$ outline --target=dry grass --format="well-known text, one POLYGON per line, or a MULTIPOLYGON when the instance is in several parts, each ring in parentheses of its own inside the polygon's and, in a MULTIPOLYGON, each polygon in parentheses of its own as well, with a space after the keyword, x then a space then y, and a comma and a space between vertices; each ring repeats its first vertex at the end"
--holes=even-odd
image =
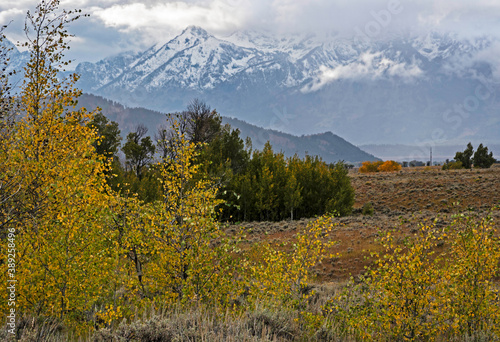
MULTIPOLYGON (((12 340, 27 342, 49 342, 68 341, 91 342, 187 342, 195 341, 214 342, 276 342, 299 341, 350 341, 343 338, 330 327, 321 327, 314 331, 308 331, 304 328, 303 323, 297 320, 297 312, 280 308, 270 309, 267 305, 241 313, 220 312, 202 307, 192 307, 188 309, 152 310, 143 316, 130 322, 124 321, 117 327, 113 329, 105 328, 91 332, 85 337, 74 337, 65 326, 54 321, 45 321, 31 317, 23 318, 17 326, 17 338, 12 340)), ((336 293, 339 286, 319 285, 314 287, 318 294, 310 301, 307 310, 311 312, 320 312, 326 300, 336 293)), ((0 340, 7 341, 10 336, 3 328, 0 332, 0 340)))

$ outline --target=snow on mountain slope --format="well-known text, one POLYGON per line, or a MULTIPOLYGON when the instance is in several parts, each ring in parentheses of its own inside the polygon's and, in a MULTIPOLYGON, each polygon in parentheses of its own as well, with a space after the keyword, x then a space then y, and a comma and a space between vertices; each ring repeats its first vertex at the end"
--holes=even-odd
POLYGON ((80 87, 89 91, 96 90, 105 85, 111 82, 122 74, 140 55, 132 52, 125 52, 116 56, 110 57, 95 63, 84 62, 79 64, 75 69, 76 73, 84 76, 79 82, 80 87))
POLYGON ((490 96, 500 92, 499 81, 492 76, 500 73, 489 49, 497 42, 487 37, 463 40, 451 35, 430 34, 423 36, 407 36, 371 42, 360 42, 326 34, 304 34, 277 36, 252 31, 238 32, 226 37, 216 37, 199 27, 192 26, 164 44, 158 44, 141 53, 119 55, 94 64, 82 63, 76 70, 82 74, 79 85, 83 90, 104 96, 129 106, 141 106, 160 111, 181 111, 193 97, 203 98, 223 114, 236 117, 258 125, 298 134, 310 134, 331 130, 358 144, 391 142, 395 138, 401 143, 414 144, 416 140, 429 139, 435 129, 441 129, 449 137, 464 139, 485 134, 492 140, 498 139, 499 124, 495 113, 500 112, 500 96, 490 96), (485 86, 489 93, 483 100, 471 99, 478 88, 485 86), (457 106, 470 108, 466 115, 456 110, 457 106))
POLYGON ((157 44, 144 52, 124 69, 118 60, 119 69, 109 65, 109 71, 101 69, 106 63, 98 62, 92 71, 87 62, 78 69, 83 79, 92 78, 93 74, 101 73, 106 76, 101 78, 109 83, 95 82, 99 87, 112 88, 118 87, 130 90, 142 87, 148 90, 174 85, 193 89, 213 89, 217 84, 225 82, 240 74, 253 75, 251 74, 265 73, 269 70, 286 70, 283 77, 278 83, 284 86, 296 86, 316 74, 319 65, 337 66, 339 61, 355 57, 356 52, 345 45, 329 50, 311 36, 295 36, 279 39, 252 32, 238 32, 222 39, 216 38, 201 28, 192 26, 186 29, 178 36, 163 45, 157 44), (116 77, 116 70, 122 70, 122 75, 116 77))
POLYGON ((184 30, 181 34, 162 46, 156 45, 149 49, 139 58, 130 64, 126 72, 106 86, 111 88, 120 87, 132 90, 138 87, 143 87, 148 90, 174 85, 194 89, 210 89, 252 66, 267 62, 259 50, 238 46, 210 35, 203 29, 191 26, 184 30))
MULTIPOLYGON (((2 49, 2 52, 6 52, 5 56, 9 63, 5 71, 8 74, 13 71, 16 71, 16 73, 10 76, 9 80, 12 85, 20 85, 22 82, 22 72, 23 68, 28 62, 30 57, 28 52, 20 52, 14 44, 7 39, 4 39, 0 45, 0 49, 2 49)), ((12 89, 15 91, 18 89, 12 89)))
POLYGON ((434 72, 439 70, 430 65, 438 59, 444 72, 446 64, 441 62, 447 60, 451 63, 454 57, 471 56, 487 46, 487 40, 471 43, 431 34, 406 40, 383 42, 376 42, 370 46, 331 37, 323 37, 312 35, 295 35, 280 37, 274 37, 251 31, 238 32, 220 39, 211 35, 202 28, 190 26, 179 35, 163 45, 158 44, 140 54, 123 54, 94 64, 82 62, 76 70, 82 75, 82 84, 84 89, 89 90, 121 88, 131 91, 141 87, 149 91, 167 86, 181 87, 201 91, 214 88, 218 85, 245 74, 257 77, 267 77, 269 73, 282 78, 270 80, 274 83, 284 87, 297 87, 318 77, 323 67, 332 69, 356 63, 366 52, 377 53, 385 59, 387 63, 420 65, 434 72), (281 73, 271 72, 280 69, 281 73))

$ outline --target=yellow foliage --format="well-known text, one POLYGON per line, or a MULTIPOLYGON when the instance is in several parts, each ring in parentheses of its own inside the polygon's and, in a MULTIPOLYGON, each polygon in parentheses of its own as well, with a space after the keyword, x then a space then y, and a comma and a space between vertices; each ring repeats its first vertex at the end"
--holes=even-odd
MULTIPOLYGON (((15 234, 15 251, 16 309, 18 313, 57 316, 65 320, 79 321, 86 312, 106 294, 111 264, 110 255, 110 235, 106 227, 109 214, 109 198, 107 194, 104 173, 107 167, 106 163, 96 155, 92 144, 96 137, 95 132, 84 125, 94 114, 83 109, 74 111, 75 100, 81 93, 73 89, 74 78, 61 82, 57 77, 57 67, 61 61, 59 37, 66 37, 63 24, 72 20, 68 18, 68 13, 53 17, 53 12, 57 7, 57 2, 51 1, 38 6, 35 14, 30 17, 36 36, 27 44, 32 57, 25 70, 25 79, 21 93, 21 109, 24 113, 23 118, 16 123, 6 144, 10 157, 2 160, 7 173, 17 178, 18 191, 12 194, 10 205, 14 210, 8 213, 7 228, 15 234)), ((5 293, 3 291, 0 306, 3 312, 7 312, 5 293)), ((2 282, 6 283, 6 263, 1 263, 2 282)), ((7 259, 7 246, 2 245, 1 260, 7 259)))
POLYGON ((362 339, 410 341, 417 340, 434 340, 439 337, 470 336, 486 330, 497 335, 500 333, 500 308, 498 304, 499 293, 492 281, 498 276, 498 264, 500 260, 499 238, 494 235, 494 227, 490 217, 481 218, 464 215, 457 215, 452 225, 444 229, 438 229, 432 226, 422 226, 418 235, 402 244, 397 244, 391 234, 387 233, 382 240, 386 254, 378 257, 376 268, 369 270, 360 285, 351 284, 329 304, 325 311, 331 313, 336 312, 346 330, 362 339), (450 248, 440 252, 436 247, 444 245, 450 248))
POLYGON ((359 168, 359 172, 363 173, 376 172, 385 172, 398 171, 402 169, 401 165, 398 163, 394 161, 390 160, 391 161, 386 161, 384 162, 380 161, 376 161, 372 162, 368 161, 363 162, 361 167, 359 168))
POLYGON ((216 199, 217 189, 211 182, 200 177, 195 177, 199 172, 199 166, 194 162, 197 155, 197 146, 186 139, 180 132, 174 139, 175 159, 164 160, 161 164, 161 178, 164 200, 154 204, 155 217, 152 222, 153 228, 151 239, 155 242, 153 248, 154 261, 146 271, 152 281, 152 291, 164 291, 173 297, 184 302, 195 301, 225 301, 224 294, 229 295, 232 291, 225 291, 226 287, 230 286, 231 271, 223 261, 228 257, 216 245, 224 240, 224 235, 216 220, 216 212, 215 207, 221 202, 216 199))
POLYGON ((375 161, 373 162, 367 161, 363 162, 362 161, 362 165, 359 169, 359 172, 364 173, 372 172, 376 172, 378 171, 378 167, 384 163, 381 161, 375 161))
POLYGON ((266 303, 274 303, 278 305, 291 305, 299 308, 312 294, 306 290, 311 277, 310 272, 311 268, 329 256, 325 251, 335 243, 330 235, 335 227, 331 216, 326 215, 308 224, 306 228, 298 232, 293 243, 291 250, 283 250, 272 246, 268 243, 260 243, 255 248, 254 252, 258 257, 253 260, 247 260, 249 272, 248 277, 250 284, 250 302, 264 299, 266 303))
POLYGON ((391 161, 386 161, 377 168, 377 170, 381 172, 385 172, 400 171, 402 168, 400 164, 394 161, 390 160, 391 161))
POLYGON ((236 276, 234 262, 231 254, 235 244, 226 238, 216 219, 216 206, 221 202, 216 199, 217 187, 201 175, 196 161, 198 146, 190 142, 181 133, 172 137, 173 158, 166 159, 156 165, 160 170, 160 183, 162 184, 163 200, 147 204, 140 202, 133 196, 121 199, 114 210, 117 216, 116 229, 119 233, 120 259, 116 287, 127 289, 119 297, 121 305, 127 307, 132 301, 135 307, 145 308, 152 303, 163 305, 199 303, 227 306, 241 293, 242 289, 236 276))

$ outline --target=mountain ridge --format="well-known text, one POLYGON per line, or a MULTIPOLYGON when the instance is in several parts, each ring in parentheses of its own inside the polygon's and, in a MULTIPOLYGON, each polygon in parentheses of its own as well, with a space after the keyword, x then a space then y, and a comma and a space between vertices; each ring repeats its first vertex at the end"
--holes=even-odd
POLYGON ((335 37, 322 37, 311 35, 276 37, 254 32, 237 32, 227 37, 218 38, 199 27, 191 26, 165 43, 159 43, 142 52, 117 55, 115 63, 112 57, 94 64, 86 63, 78 65, 76 71, 82 75, 78 85, 85 91, 109 98, 131 107, 137 106, 165 112, 181 111, 192 98, 203 98, 224 113, 233 113, 236 117, 256 125, 299 135, 333 131, 358 145, 396 142, 411 145, 418 141, 429 139, 435 129, 443 130, 445 140, 458 139, 464 141, 476 137, 499 141, 500 122, 496 113, 500 110, 500 84, 494 76, 496 65, 484 60, 496 42, 486 37, 480 37, 474 40, 461 40, 449 35, 430 34, 425 36, 403 37, 389 41, 355 42, 335 37), (456 106, 469 106, 474 101, 474 109, 463 115, 458 112, 445 114, 456 106), (488 90, 488 98, 478 99, 474 91, 484 83, 488 90), (285 113, 294 119, 280 120, 285 113), (457 129, 453 123, 459 119, 462 123, 457 129))
MULTIPOLYGON (((342 138, 330 132, 307 136, 296 136, 278 131, 261 128, 238 119, 222 116, 222 124, 228 124, 234 129, 240 129, 240 136, 244 141, 248 136, 252 141, 252 148, 262 150, 266 142, 270 141, 274 151, 283 152, 286 157, 290 157, 296 154, 303 158, 306 154, 312 156, 319 155, 325 162, 332 163, 343 161, 353 163, 359 163, 366 160, 379 160, 378 158, 363 151, 342 138)), ((78 107, 93 108, 99 107, 107 118, 118 123, 123 138, 140 123, 144 124, 148 129, 149 135, 153 136, 161 126, 166 124, 166 118, 164 113, 140 108, 128 108, 116 102, 91 94, 82 94, 78 102, 78 107)))

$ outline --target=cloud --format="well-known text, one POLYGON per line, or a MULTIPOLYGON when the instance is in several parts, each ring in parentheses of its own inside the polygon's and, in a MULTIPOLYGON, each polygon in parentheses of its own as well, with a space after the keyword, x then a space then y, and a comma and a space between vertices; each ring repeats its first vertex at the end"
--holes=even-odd
POLYGON ((473 61, 482 62, 488 63, 491 67, 493 76, 496 80, 500 80, 500 68, 499 64, 500 48, 500 41, 494 41, 490 46, 485 49, 480 51, 474 56, 473 61))
POLYGON ((462 49, 462 53, 450 57, 441 65, 440 72, 447 75, 465 78, 474 78, 483 81, 492 77, 496 82, 500 81, 500 69, 499 65, 500 47, 500 40, 497 38, 492 39, 485 37, 481 37, 473 40, 462 40, 463 46, 457 46, 462 49))
POLYGON ((216 0, 205 4, 183 2, 179 1, 162 3, 154 3, 150 5, 143 3, 116 4, 107 8, 94 8, 93 12, 95 16, 102 20, 106 26, 114 27, 127 32, 140 29, 145 29, 149 31, 155 31, 159 34, 162 30, 169 32, 173 30, 178 31, 183 29, 189 25, 197 25, 215 33, 222 32, 226 32, 240 28, 245 23, 243 1, 239 6, 235 6, 235 0, 224 1, 220 0, 216 0))
POLYGON ((422 76, 423 72, 416 64, 407 65, 407 63, 394 61, 383 56, 382 53, 373 53, 367 52, 360 55, 357 60, 348 64, 338 66, 334 68, 329 68, 325 66, 320 67, 319 75, 313 82, 302 89, 303 92, 309 92, 316 91, 328 84, 338 80, 356 80, 367 79, 371 80, 384 79, 390 79, 397 78, 407 82, 422 76))
MULTIPOLYGON (((467 32, 489 31, 494 30, 499 34, 500 23, 498 19, 500 12, 500 2, 488 0, 421 0, 417 1, 401 0, 214 0, 62 0, 61 8, 79 8, 100 18, 105 24, 122 29, 150 29, 156 26, 178 30, 190 25, 198 25, 222 31, 250 26, 283 31, 327 29, 353 34, 356 27, 364 29, 367 24, 377 20, 377 15, 392 8, 402 9, 391 14, 389 22, 383 27, 387 32, 409 29, 439 30, 443 29, 467 32)), ((0 11, 20 10, 24 13, 29 9, 33 9, 39 0, 1 0, 0 11)))
MULTIPOLYGON (((133 46, 137 49, 170 39, 189 25, 198 25, 217 35, 227 35, 237 30, 250 29, 262 29, 272 33, 303 32, 314 32, 325 31, 350 38, 361 32, 370 34, 370 38, 377 39, 408 32, 426 32, 430 31, 455 32, 465 36, 490 35, 500 36, 500 2, 489 0, 421 0, 417 1, 401 0, 202 0, 62 0, 60 7, 69 9, 80 8, 86 13, 91 14, 91 20, 86 20, 84 25, 77 25, 77 30, 71 31, 86 41, 90 50, 92 46, 103 47, 110 44, 106 39, 117 36, 120 43, 111 42, 114 48, 133 46), (398 11, 390 11, 396 7, 398 11)), ((0 24, 16 20, 9 32, 22 31, 23 17, 28 9, 33 10, 39 1, 35 0, 1 0, 0 5, 0 24)), ((96 49, 94 53, 101 56, 110 49, 96 49)))
POLYGON ((14 8, 13 8, 11 9, 10 9, 0 12, 0 23, 4 24, 8 24, 12 19, 13 17, 26 14, 22 10, 14 8))

